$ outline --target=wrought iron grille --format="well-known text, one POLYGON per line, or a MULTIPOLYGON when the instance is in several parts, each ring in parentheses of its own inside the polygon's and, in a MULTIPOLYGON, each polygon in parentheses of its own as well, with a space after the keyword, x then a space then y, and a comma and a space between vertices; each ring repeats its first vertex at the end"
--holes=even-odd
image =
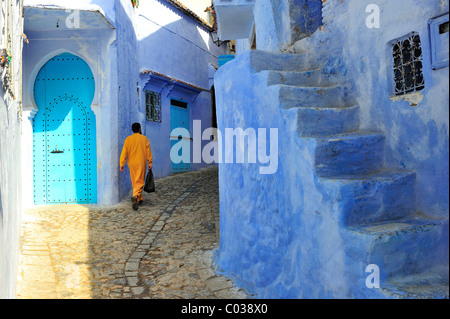
POLYGON ((161 123, 161 95, 158 93, 151 91, 147 91, 145 92, 146 104, 146 120, 161 123))
POLYGON ((394 90, 395 95, 402 95, 422 90, 425 86, 424 76, 422 71, 423 65, 421 42, 419 34, 413 32, 413 33, 403 38, 394 41, 392 45, 393 59, 393 66, 395 87, 394 90))

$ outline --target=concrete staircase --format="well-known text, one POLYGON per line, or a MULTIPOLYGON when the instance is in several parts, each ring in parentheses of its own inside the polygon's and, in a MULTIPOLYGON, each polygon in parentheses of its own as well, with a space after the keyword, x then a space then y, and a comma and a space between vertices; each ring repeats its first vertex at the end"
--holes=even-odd
POLYGON ((296 110, 297 118, 297 129, 299 138, 314 139, 317 145, 315 152, 315 166, 316 174, 325 186, 333 190, 334 200, 339 202, 339 211, 335 212, 342 228, 353 240, 349 240, 346 254, 349 259, 354 258, 354 264, 363 267, 370 264, 378 264, 381 272, 381 293, 388 298, 449 298, 447 237, 448 220, 437 219, 424 215, 416 210, 415 197, 415 174, 411 171, 398 171, 387 168, 384 163, 384 152, 385 136, 380 132, 361 131, 359 127, 359 107, 353 98, 349 89, 337 74, 326 74, 320 66, 303 54, 276 54, 258 51, 251 54, 251 66, 254 73, 265 72, 268 80, 267 86, 278 87, 280 106, 288 111, 296 110))

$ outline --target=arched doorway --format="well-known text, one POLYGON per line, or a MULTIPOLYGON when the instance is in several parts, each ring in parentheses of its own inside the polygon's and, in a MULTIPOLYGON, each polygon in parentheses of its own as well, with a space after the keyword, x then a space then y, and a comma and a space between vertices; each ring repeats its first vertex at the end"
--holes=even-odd
POLYGON ((39 110, 33 121, 33 170, 34 204, 83 203, 97 203, 97 181, 96 126, 95 115, 91 109, 91 104, 95 90, 95 82, 91 70, 85 61, 79 57, 68 53, 64 53, 49 60, 40 70, 34 84, 34 97, 39 110))

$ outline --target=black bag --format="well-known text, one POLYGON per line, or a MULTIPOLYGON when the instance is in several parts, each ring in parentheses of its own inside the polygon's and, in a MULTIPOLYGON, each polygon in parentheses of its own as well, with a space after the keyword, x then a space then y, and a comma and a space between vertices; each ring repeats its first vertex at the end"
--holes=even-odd
POLYGON ((144 191, 149 193, 154 192, 155 192, 155 188, 154 177, 151 169, 150 169, 147 174, 145 183, 144 187, 144 191))

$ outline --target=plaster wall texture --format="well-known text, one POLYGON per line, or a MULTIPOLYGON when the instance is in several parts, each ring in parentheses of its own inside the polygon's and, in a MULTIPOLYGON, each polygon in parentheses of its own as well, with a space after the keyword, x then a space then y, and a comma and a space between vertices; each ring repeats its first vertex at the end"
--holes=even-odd
POLYGON ((14 101, 5 101, 3 93, 0 96, 0 193, 0 294, 0 298, 13 298, 15 295, 15 283, 17 263, 18 241, 18 235, 22 205, 21 201, 22 195, 20 190, 21 180, 21 172, 20 165, 17 165, 17 159, 21 156, 20 145, 21 131, 19 115, 20 105, 14 101))
POLYGON ((261 74, 253 74, 250 61, 251 53, 247 51, 241 54, 239 58, 226 64, 216 75, 218 105, 228 104, 226 109, 218 107, 218 129, 225 127, 258 128, 279 128, 278 150, 279 154, 278 171, 272 175, 261 175, 256 164, 219 164, 219 171, 221 219, 220 224, 221 234, 217 260, 219 269, 225 273, 237 275, 237 280, 245 287, 262 298, 308 298, 345 295, 344 258, 338 253, 342 251, 343 243, 337 224, 332 215, 331 207, 327 207, 326 200, 318 189, 318 180, 314 173, 314 155, 315 143, 313 139, 301 140, 297 138, 297 127, 294 112, 283 113, 275 87, 267 88, 267 78, 261 74), (327 287, 328 276, 335 278, 332 285, 327 287))
POLYGON ((250 37, 253 29, 253 12, 255 0, 216 0, 214 3, 214 7, 218 23, 217 24, 217 34, 221 40, 231 40, 244 39, 250 37))
MULTIPOLYGON (((115 19, 114 2, 105 0, 67 2, 44 0, 24 0, 26 18, 24 31, 27 35, 30 43, 24 46, 23 67, 23 87, 24 113, 22 147, 23 154, 33 154, 33 130, 32 125, 35 114, 39 111, 34 100, 33 90, 35 78, 43 65, 51 58, 61 53, 68 52, 81 57, 90 67, 95 79, 95 93, 91 107, 96 116, 97 128, 97 204, 113 204, 119 202, 117 185, 119 177, 116 166, 112 164, 118 160, 117 127, 117 97, 115 93, 117 77, 115 34, 112 28, 115 19), (80 28, 67 28, 67 20, 74 10, 80 10, 80 28), (92 14, 84 15, 84 12, 97 12, 100 14, 92 14), (59 19, 59 29, 54 23, 59 19)), ((33 173, 32 156, 22 156, 24 207, 33 207, 33 186, 27 181, 32 180, 33 173)))
MULTIPOLYGON (((256 0, 254 5, 253 14, 254 24, 256 37, 257 49, 272 52, 277 52, 284 51, 293 43, 299 40, 312 35, 322 24, 321 18, 322 0, 281 0, 277 1, 265 0, 256 0)), ((237 47, 237 55, 250 48, 249 39, 239 39, 236 41, 237 47)), ((222 22, 219 19, 219 26, 222 22)))
MULTIPOLYGON (((114 42, 115 36, 112 30, 54 31, 41 32, 28 29, 25 24, 25 30, 30 43, 24 47, 23 91, 24 107, 23 138, 22 151, 26 154, 33 154, 33 130, 32 125, 35 114, 39 111, 35 102, 33 92, 34 82, 41 67, 51 58, 61 53, 68 52, 81 57, 90 67, 95 79, 95 93, 91 107, 96 115, 97 129, 97 187, 98 191, 97 204, 113 203, 118 201, 117 187, 118 173, 112 163, 116 157, 118 161, 117 133, 113 126, 117 119, 117 95, 113 94, 116 78, 116 59, 114 42)), ((32 157, 24 156, 23 161, 24 172, 23 178, 24 207, 31 207, 33 203, 33 185, 25 181, 32 179, 33 173, 32 157)))
MULTIPOLYGON (((11 52, 12 56, 11 65, 14 80, 13 85, 15 99, 7 92, 0 87, 0 298, 15 298, 15 280, 17 272, 19 224, 21 220, 22 202, 22 194, 20 190, 22 170, 17 160, 21 155, 21 65, 22 37, 23 21, 21 15, 21 3, 14 2, 11 13, 11 24, 6 28, 7 19, 0 19, 6 25, 1 25, 3 31, 10 31, 12 41, 11 52)), ((3 46, 7 42, 0 41, 3 46)), ((2 31, 1 37, 5 36, 2 31)))
MULTIPOLYGON (((190 135, 193 136, 193 130, 192 121, 201 119, 203 128, 209 128, 211 124, 211 95, 209 91, 213 84, 211 70, 217 68, 217 59, 219 55, 225 54, 227 49, 225 45, 218 47, 213 43, 208 30, 180 11, 164 1, 153 0, 140 3, 139 7, 135 9, 121 9, 117 5, 116 18, 120 22, 117 29, 119 52, 119 61, 126 62, 118 64, 119 71, 128 75, 119 75, 120 89, 130 93, 126 93, 118 98, 125 102, 119 102, 120 116, 119 130, 121 134, 119 141, 121 145, 126 136, 131 134, 131 124, 136 121, 141 123, 143 133, 150 139, 154 160, 153 171, 156 178, 172 174, 172 168, 170 158, 170 98, 181 100, 189 102, 190 118, 190 135), (145 90, 154 91, 161 94, 161 104, 162 122, 158 123, 145 120, 145 90), (188 83, 204 90, 190 89, 167 80, 156 79, 149 74, 143 74, 144 71, 153 71, 174 79, 188 83), (135 105, 132 111, 127 110, 123 105, 135 105)), ((130 186, 129 177, 121 178, 121 197, 125 195, 130 186)), ((191 145, 191 169, 195 170, 205 166, 205 163, 193 163, 193 149, 191 145)))

